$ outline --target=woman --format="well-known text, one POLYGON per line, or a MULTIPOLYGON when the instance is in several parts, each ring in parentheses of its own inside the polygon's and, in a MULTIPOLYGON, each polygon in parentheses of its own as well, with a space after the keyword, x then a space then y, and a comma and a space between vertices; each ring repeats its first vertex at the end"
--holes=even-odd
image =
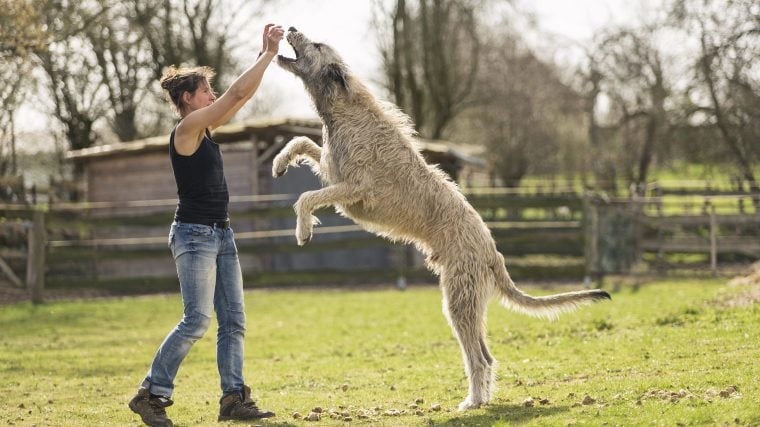
POLYGON ((184 317, 161 344, 144 381, 129 406, 149 426, 173 426, 164 409, 173 403, 171 399, 177 370, 193 344, 204 335, 210 324, 212 311, 216 311, 218 323, 217 359, 222 391, 219 420, 246 420, 270 417, 275 413, 259 409, 250 398, 250 388, 244 383, 242 375, 245 322, 242 275, 227 209, 229 199, 219 146, 212 141, 209 130, 224 124, 254 95, 271 60, 276 56, 284 31, 281 26, 269 24, 264 27, 263 48, 256 62, 241 75, 218 100, 209 84, 214 72, 207 67, 187 68, 169 68, 160 81, 180 120, 170 135, 169 151, 178 191, 179 201, 169 236, 169 243, 177 268, 184 307, 184 317))

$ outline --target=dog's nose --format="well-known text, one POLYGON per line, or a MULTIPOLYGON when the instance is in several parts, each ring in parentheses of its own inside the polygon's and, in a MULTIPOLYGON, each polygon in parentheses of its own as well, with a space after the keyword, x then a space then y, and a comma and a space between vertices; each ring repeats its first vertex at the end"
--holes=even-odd
POLYGON ((289 27, 288 31, 291 32, 297 32, 297 29, 295 27, 291 26, 292 27, 289 27))

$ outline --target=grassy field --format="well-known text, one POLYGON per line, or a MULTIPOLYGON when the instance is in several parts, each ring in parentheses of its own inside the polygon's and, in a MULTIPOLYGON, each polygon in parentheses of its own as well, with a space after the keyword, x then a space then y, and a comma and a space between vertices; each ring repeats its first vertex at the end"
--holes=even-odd
MULTIPOLYGON (((504 425, 760 425, 760 347, 760 307, 756 305, 735 306, 725 301, 743 290, 716 280, 685 280, 646 284, 613 292, 613 301, 590 307, 552 323, 512 313, 493 303, 489 312, 489 332, 493 355, 499 360, 498 388, 492 405, 463 414, 455 409, 467 391, 459 350, 442 315, 439 289, 432 287, 411 288, 404 292, 390 289, 317 291, 313 290, 255 291, 247 293, 248 330, 245 375, 262 407, 274 410, 279 416, 262 425, 504 425), (293 418, 296 412, 306 417, 316 407, 324 408, 319 422, 293 418)), ((55 302, 36 307, 26 304, 0 307, 0 425, 36 426, 141 425, 125 405, 141 380, 156 349, 182 312, 179 295, 75 302, 55 302)), ((215 425, 218 408, 218 379, 215 362, 214 333, 210 333, 196 344, 180 370, 170 415, 178 426, 215 425)), ((536 295, 547 290, 527 288, 536 295)))

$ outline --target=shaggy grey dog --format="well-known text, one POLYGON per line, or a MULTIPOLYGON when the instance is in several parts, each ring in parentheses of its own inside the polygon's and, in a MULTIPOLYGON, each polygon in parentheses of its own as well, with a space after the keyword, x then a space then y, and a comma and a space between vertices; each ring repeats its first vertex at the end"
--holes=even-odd
POLYGON ((517 289, 506 270, 503 256, 498 251, 488 228, 454 183, 438 168, 427 164, 412 143, 414 131, 409 118, 392 105, 378 101, 349 70, 335 50, 324 44, 313 42, 291 27, 286 38, 295 51, 296 59, 278 56, 278 65, 301 78, 323 122, 323 144, 321 148, 309 138, 297 137, 291 140, 274 159, 273 176, 283 176, 289 166, 304 160, 318 174, 325 185, 322 189, 302 193, 294 207, 297 214, 296 236, 299 246, 309 242, 316 219, 311 215, 315 209, 331 205, 340 213, 372 232, 395 241, 412 243, 426 255, 426 265, 439 276, 443 297, 443 311, 461 347, 469 383, 469 395, 459 406, 460 410, 475 408, 488 402, 492 395, 495 361, 487 347, 485 325, 487 302, 496 293, 504 306, 534 316, 554 318, 561 312, 571 311, 581 305, 611 298, 606 291, 588 290, 533 298, 517 289))

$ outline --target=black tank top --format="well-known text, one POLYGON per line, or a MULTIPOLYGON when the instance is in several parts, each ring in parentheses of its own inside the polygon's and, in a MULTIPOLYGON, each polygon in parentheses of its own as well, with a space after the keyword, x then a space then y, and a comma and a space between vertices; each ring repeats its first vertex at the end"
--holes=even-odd
POLYGON ((177 152, 174 143, 176 127, 171 131, 169 150, 178 193, 178 203, 175 215, 175 220, 189 223, 208 223, 228 220, 228 211, 229 195, 223 168, 223 162, 219 145, 213 142, 207 129, 198 149, 191 156, 183 156, 177 152))

